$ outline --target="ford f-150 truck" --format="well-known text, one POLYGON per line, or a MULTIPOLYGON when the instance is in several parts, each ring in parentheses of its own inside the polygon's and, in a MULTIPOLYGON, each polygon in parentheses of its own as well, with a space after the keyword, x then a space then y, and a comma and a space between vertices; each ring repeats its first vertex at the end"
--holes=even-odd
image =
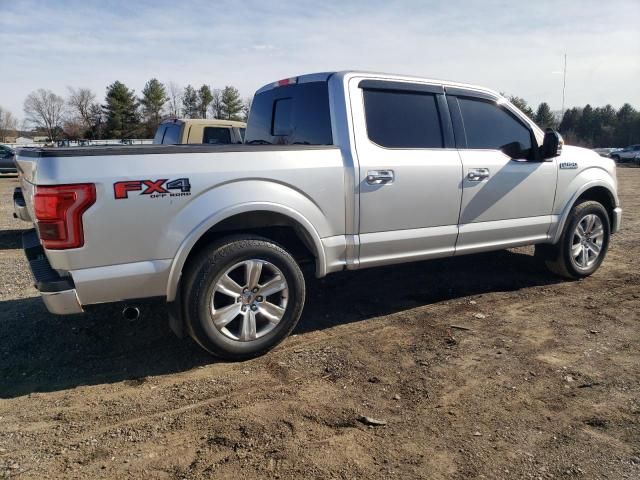
POLYGON ((157 297, 169 303, 170 326, 179 334, 188 333, 210 353, 228 359, 243 359, 265 353, 291 333, 301 315, 305 298, 305 281, 300 265, 311 264, 317 278, 335 272, 536 244, 536 256, 555 273, 573 279, 591 275, 603 262, 611 234, 619 230, 621 215, 614 162, 586 149, 565 146, 556 131, 543 131, 498 93, 477 86, 405 76, 352 72, 310 74, 275 82, 256 91, 243 145, 166 145, 45 149, 21 149, 17 157, 22 189, 16 192, 15 208, 18 217, 35 222, 35 229, 24 235, 24 249, 47 309, 56 314, 81 313, 86 305, 157 297))

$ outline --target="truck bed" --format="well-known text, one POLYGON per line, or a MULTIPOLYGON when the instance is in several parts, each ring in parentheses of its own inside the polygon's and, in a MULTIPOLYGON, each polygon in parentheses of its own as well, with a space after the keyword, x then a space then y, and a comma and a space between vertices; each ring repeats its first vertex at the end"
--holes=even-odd
POLYGON ((18 149, 18 155, 22 157, 75 157, 98 156, 131 155, 202 153, 245 152, 266 151, 317 150, 337 148, 332 145, 305 145, 301 144, 287 145, 259 145, 237 144, 219 145, 197 144, 169 145, 152 144, 150 145, 131 145, 115 146, 109 145, 81 147, 53 147, 49 148, 37 147, 26 147, 18 149))

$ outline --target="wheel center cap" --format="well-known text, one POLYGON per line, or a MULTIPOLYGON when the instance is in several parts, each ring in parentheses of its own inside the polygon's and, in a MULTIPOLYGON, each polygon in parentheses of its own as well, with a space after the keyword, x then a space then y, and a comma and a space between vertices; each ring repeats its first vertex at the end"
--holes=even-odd
POLYGON ((253 294, 250 292, 246 292, 241 295, 241 297, 242 303, 245 305, 252 303, 253 299, 253 294))

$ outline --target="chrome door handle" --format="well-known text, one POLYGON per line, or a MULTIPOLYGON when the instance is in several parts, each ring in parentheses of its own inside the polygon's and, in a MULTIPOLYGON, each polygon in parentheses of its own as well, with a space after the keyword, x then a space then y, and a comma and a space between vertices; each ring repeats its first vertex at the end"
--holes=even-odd
POLYGON ((393 170, 372 170, 367 172, 366 182, 370 185, 374 185, 389 184, 393 183, 395 177, 393 170))
POLYGON ((476 168, 468 170, 467 179, 470 181, 480 181, 489 177, 490 173, 488 168, 476 168))

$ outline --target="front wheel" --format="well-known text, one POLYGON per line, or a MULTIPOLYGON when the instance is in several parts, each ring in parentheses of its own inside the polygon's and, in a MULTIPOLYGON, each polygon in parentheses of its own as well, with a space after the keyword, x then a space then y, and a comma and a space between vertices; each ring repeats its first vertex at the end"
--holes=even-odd
POLYGON ((278 245, 264 237, 230 237, 207 247, 190 262, 186 271, 183 295, 185 318, 187 329, 196 342, 213 355, 228 360, 243 360, 263 354, 274 347, 289 335, 299 320, 305 300, 305 284, 303 275, 298 265, 290 254, 278 245))
POLYGON ((548 269, 555 274, 568 278, 575 279, 587 277, 598 269, 605 257, 608 248, 610 236, 610 228, 609 217, 606 210, 598 201, 586 201, 574 206, 567 219, 560 241, 555 245, 536 245, 536 255, 543 258, 548 269))

